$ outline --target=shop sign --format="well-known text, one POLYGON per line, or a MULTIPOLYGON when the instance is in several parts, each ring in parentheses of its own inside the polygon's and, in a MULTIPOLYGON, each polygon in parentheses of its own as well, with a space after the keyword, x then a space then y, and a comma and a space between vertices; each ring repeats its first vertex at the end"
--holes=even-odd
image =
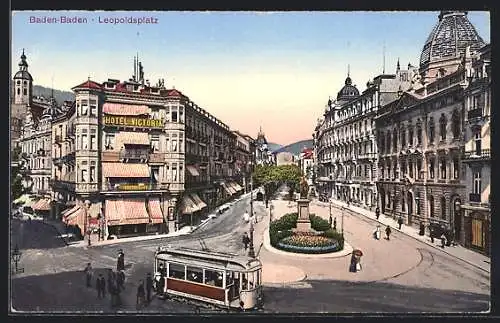
POLYGON ((159 119, 155 119, 141 118, 126 116, 109 116, 105 115, 103 118, 103 124, 109 126, 117 126, 132 127, 155 128, 163 128, 163 120, 159 119))

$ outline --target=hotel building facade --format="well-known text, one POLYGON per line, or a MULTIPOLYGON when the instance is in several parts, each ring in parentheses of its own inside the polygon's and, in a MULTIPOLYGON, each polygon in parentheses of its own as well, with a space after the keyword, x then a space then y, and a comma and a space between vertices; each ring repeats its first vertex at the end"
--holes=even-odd
POLYGON ((154 86, 150 86, 144 79, 141 62, 135 61, 134 66, 134 75, 132 79, 122 82, 112 79, 99 83, 89 80, 73 88, 76 97, 74 114, 68 114, 55 122, 53 127, 54 163, 52 186, 60 205, 75 200, 75 205, 62 212, 61 217, 68 225, 76 225, 85 233, 101 230, 102 237, 134 235, 140 233, 174 231, 184 225, 195 225, 203 214, 244 189, 233 181, 234 174, 236 136, 225 124, 198 106, 178 90, 166 89, 162 79, 154 86))

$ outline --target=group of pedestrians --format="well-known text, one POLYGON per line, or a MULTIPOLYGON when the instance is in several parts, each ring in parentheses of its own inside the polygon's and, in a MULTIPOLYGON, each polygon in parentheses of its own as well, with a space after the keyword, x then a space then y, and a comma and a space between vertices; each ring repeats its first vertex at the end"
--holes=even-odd
POLYGON ((153 283, 153 279, 151 273, 147 273, 145 283, 145 285, 143 280, 140 280, 137 288, 136 301, 136 308, 139 309, 150 304, 152 299, 153 283))

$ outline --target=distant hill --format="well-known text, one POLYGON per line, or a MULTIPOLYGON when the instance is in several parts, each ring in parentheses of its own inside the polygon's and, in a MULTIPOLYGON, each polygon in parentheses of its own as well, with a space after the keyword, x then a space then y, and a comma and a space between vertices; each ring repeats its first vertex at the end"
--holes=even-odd
POLYGON ((274 143, 269 143, 267 144, 268 146, 269 151, 273 151, 278 149, 284 146, 282 146, 282 145, 274 143))
MULTIPOLYGON (((62 104, 65 101, 73 101, 75 100, 75 96, 73 92, 67 91, 63 91, 54 89, 54 96, 58 104, 62 104)), ((36 96, 42 96, 46 98, 50 98, 52 94, 52 89, 50 88, 45 87, 37 85, 33 85, 33 95, 36 96)))
POLYGON ((299 155, 305 147, 308 148, 313 148, 313 139, 307 139, 309 140, 304 140, 284 146, 280 148, 279 148, 277 152, 281 152, 286 151, 291 153, 295 155, 299 155))

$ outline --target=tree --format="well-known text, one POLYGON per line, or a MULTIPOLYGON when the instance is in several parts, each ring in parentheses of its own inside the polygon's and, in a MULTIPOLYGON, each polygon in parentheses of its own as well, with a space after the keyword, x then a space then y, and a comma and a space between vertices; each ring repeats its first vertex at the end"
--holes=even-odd
POLYGON ((21 149, 20 147, 14 147, 12 153, 11 176, 11 194, 12 200, 14 200, 21 196, 25 192, 22 184, 22 175, 19 173, 22 167, 22 163, 20 159, 21 149))

